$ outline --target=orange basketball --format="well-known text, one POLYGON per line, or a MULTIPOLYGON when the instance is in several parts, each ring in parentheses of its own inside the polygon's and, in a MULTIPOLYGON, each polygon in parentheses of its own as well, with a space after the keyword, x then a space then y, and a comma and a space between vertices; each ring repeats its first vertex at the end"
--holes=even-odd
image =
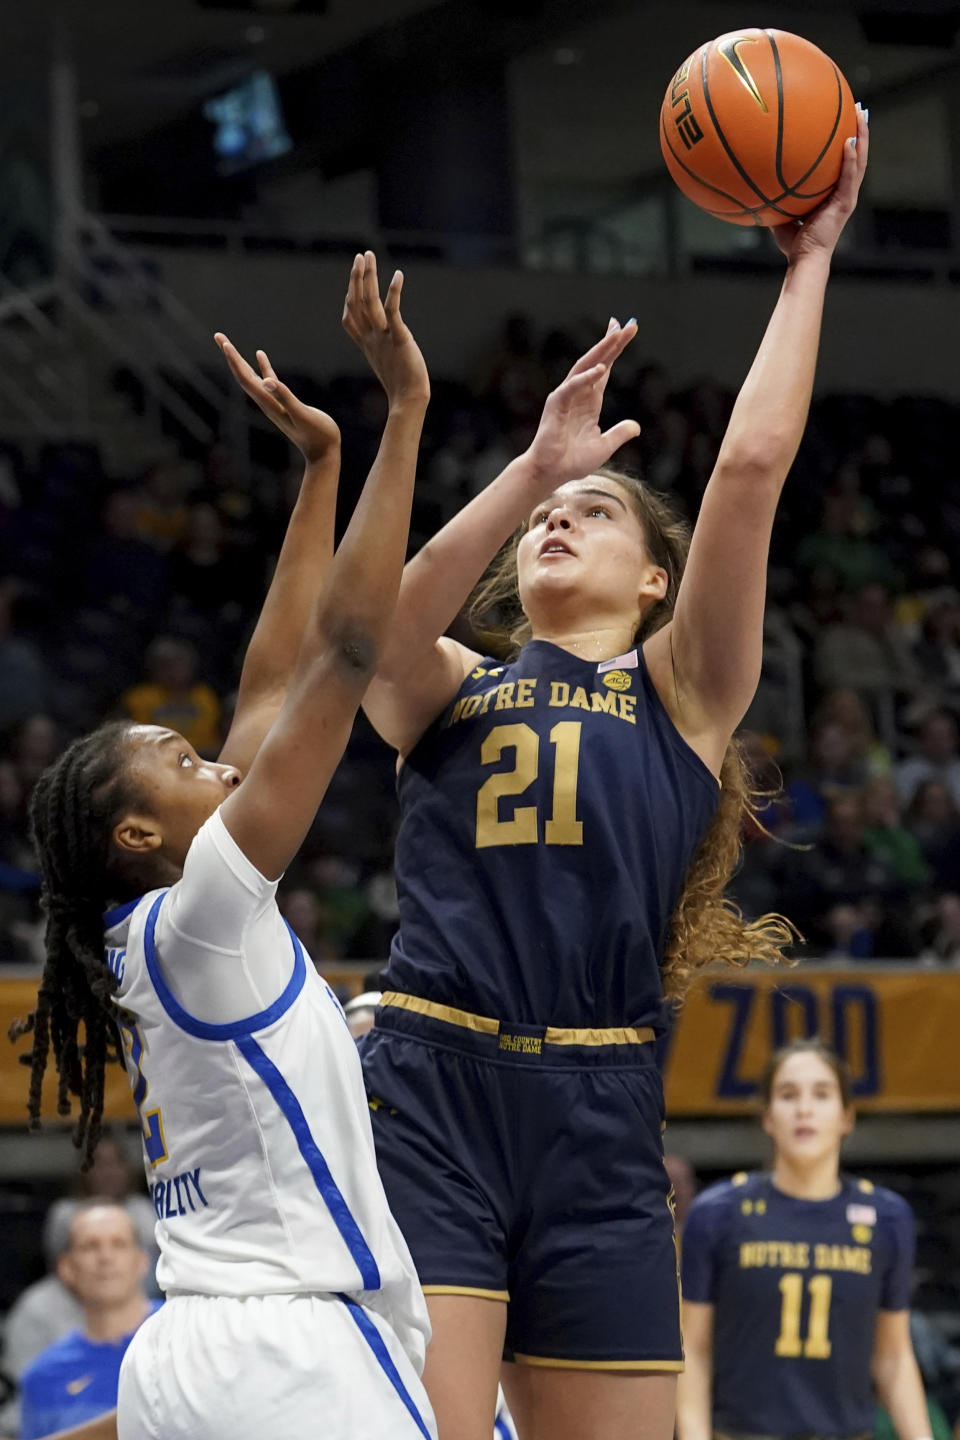
POLYGON ((775 226, 805 215, 827 197, 839 178, 844 142, 857 133, 855 105, 847 81, 829 57, 809 41, 781 30, 753 28, 730 32, 700 47, 679 69, 667 89, 660 113, 660 138, 664 159, 675 182, 687 197, 710 214, 733 224, 775 226))

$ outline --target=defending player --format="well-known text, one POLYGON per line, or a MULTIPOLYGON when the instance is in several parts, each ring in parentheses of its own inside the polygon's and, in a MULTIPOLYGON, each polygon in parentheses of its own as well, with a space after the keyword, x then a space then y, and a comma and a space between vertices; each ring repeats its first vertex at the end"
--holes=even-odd
POLYGON ((502 1356, 507 1399, 523 1439, 667 1440, 673 1426, 676 1373, 682 1366, 673 1228, 661 1150, 662 1092, 650 1042, 662 1024, 662 989, 679 996, 697 964, 775 954, 789 932, 775 918, 747 927, 721 897, 737 852, 746 793, 731 735, 753 696, 760 665, 767 548, 777 503, 807 418, 832 250, 854 206, 866 163, 867 129, 862 116, 835 194, 803 227, 774 232, 789 262, 781 296, 735 407, 685 563, 686 534, 644 486, 597 471, 638 427, 628 420, 602 435, 597 424, 609 367, 636 331, 614 326, 549 398, 533 445, 426 547, 407 569, 393 637, 364 708, 399 753, 402 818, 396 858, 401 918, 376 1027, 362 1042, 381 1175, 427 1293, 434 1334, 424 1375, 444 1440, 488 1440, 502 1356), (487 562, 524 516, 528 520, 497 594, 519 593, 524 613, 517 656, 502 664, 441 636, 487 562))
POLYGON ((899 1440, 916 1440, 930 1431, 922 1384, 910 1341, 909 1314, 914 1248, 913 1217, 907 1204, 894 1193, 840 1173, 841 1143, 854 1124, 850 1076, 846 1064, 817 1040, 800 1040, 775 1054, 762 1083, 763 1126, 774 1143, 772 1172, 739 1175, 700 1194, 688 1215, 683 1244, 683 1318, 687 1364, 678 1391, 678 1440, 710 1440, 714 1437, 857 1437, 873 1433, 874 1391, 891 1415, 899 1440))
POLYGON ((384 385, 390 406, 381 447, 342 544, 329 563, 337 427, 300 406, 261 360, 263 383, 223 341, 235 375, 287 432, 315 439, 326 484, 292 527, 245 669, 237 720, 219 763, 204 762, 176 732, 148 726, 112 724, 73 744, 36 786, 31 816, 43 873, 48 957, 35 1014, 30 1109, 36 1119, 49 1044, 53 1043, 64 1107, 69 1090, 81 1097, 80 1133, 88 1154, 97 1140, 106 1054, 123 1046, 140 1116, 161 1254, 157 1275, 169 1301, 136 1335, 121 1370, 118 1424, 120 1440, 234 1440, 313 1436, 321 1417, 324 1435, 392 1440, 436 1433, 418 1376, 428 1332, 426 1313, 405 1243, 387 1208, 376 1170, 359 1060, 340 1007, 283 923, 274 898, 278 880, 300 845, 346 744, 357 706, 374 669, 397 594, 404 556, 418 445, 429 393, 427 368, 400 314, 400 274, 381 305, 372 254, 353 265, 343 322, 384 385))

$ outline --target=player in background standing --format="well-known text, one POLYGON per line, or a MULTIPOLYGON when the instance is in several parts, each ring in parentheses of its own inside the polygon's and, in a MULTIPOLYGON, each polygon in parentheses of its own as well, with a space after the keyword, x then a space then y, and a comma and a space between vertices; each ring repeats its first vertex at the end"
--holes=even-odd
POLYGON ((775 958, 791 931, 773 916, 748 926, 723 900, 748 801, 742 763, 730 740, 753 696, 760 671, 768 544, 778 501, 807 420, 832 252, 856 201, 867 158, 867 121, 860 112, 836 191, 805 223, 772 232, 788 263, 780 296, 729 423, 686 556, 686 530, 648 488, 599 469, 639 427, 627 420, 602 434, 598 421, 609 368, 636 330, 615 325, 548 398, 533 445, 428 544, 407 568, 395 628, 364 709, 401 756, 397 872, 400 918, 375 1029, 361 1041, 381 1176, 427 1294, 434 1334, 424 1374, 443 1440, 489 1440, 502 1359, 507 1399, 522 1440, 669 1440, 674 1426, 676 1374, 682 1367, 674 1232, 661 1144, 662 1088, 651 1043, 663 1025, 663 995, 681 996, 694 969, 712 959, 775 958), (497 661, 442 636, 489 560, 526 516, 515 552, 506 554, 494 595, 523 604, 512 658, 497 661))
POLYGON ((841 1144, 855 1124, 848 1066, 817 1040, 799 1040, 774 1054, 762 1082, 763 1127, 774 1143, 772 1171, 737 1175, 698 1195, 687 1219, 682 1253, 686 1366, 678 1392, 678 1440, 817 1437, 866 1437, 874 1431, 875 1394, 891 1415, 899 1440, 920 1440, 930 1434, 922 1382, 910 1340, 909 1313, 914 1253, 914 1224, 908 1204, 896 1194, 840 1172, 841 1144))
POLYGON ((161 1252, 157 1276, 168 1302, 137 1331, 121 1371, 117 1424, 120 1440, 294 1440, 323 1432, 338 1439, 402 1440, 436 1433, 419 1378, 429 1326, 409 1253, 386 1204, 376 1167, 358 1056, 339 1005, 285 926, 274 899, 278 880, 302 842, 341 755, 389 625, 403 566, 418 448, 430 388, 424 361, 400 314, 400 272, 380 301, 374 257, 368 253, 352 266, 343 322, 388 392, 388 414, 381 446, 343 541, 331 562, 329 549, 339 434, 330 420, 300 406, 261 359, 261 383, 223 339, 230 366, 276 423, 316 437, 324 482, 306 528, 296 515, 244 671, 237 719, 219 763, 204 762, 175 731, 120 722, 74 743, 36 785, 30 814, 42 869, 48 956, 34 1016, 30 1111, 38 1120, 43 1073, 52 1041, 63 1108, 70 1092, 81 1098, 80 1138, 89 1154, 98 1134, 106 1054, 123 1049, 138 1108, 161 1252))

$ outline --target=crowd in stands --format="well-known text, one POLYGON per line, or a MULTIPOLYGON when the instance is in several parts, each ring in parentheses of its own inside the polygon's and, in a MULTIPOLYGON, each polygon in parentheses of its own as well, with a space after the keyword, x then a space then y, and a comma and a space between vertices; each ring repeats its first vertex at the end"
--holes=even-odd
MULTIPOLYGON (((818 399, 777 520, 770 569, 763 680, 742 732, 761 798, 732 894, 749 914, 773 908, 789 915, 807 938, 806 955, 848 962, 903 958, 925 965, 960 965, 960 589, 953 583, 960 551, 960 494, 951 463, 960 439, 960 407, 919 396, 884 402, 853 394, 818 399)), ((215 754, 227 725, 243 647, 281 539, 299 474, 284 452, 262 442, 251 469, 221 445, 160 462, 135 479, 106 476, 95 446, 49 444, 37 454, 0 443, 0 964, 37 966, 42 958, 36 875, 24 818, 36 776, 70 738, 110 715, 160 722, 181 730, 202 753, 215 754)), ((390 861, 395 817, 392 757, 361 718, 305 848, 284 882, 284 905, 317 962, 384 957, 397 913, 390 861)), ((546 394, 576 358, 593 327, 537 335, 524 315, 514 315, 472 386, 436 381, 423 449, 412 544, 418 546, 528 443, 546 394)), ((734 399, 709 379, 677 390, 662 365, 627 363, 611 384, 609 412, 639 418, 644 432, 618 458, 694 516, 734 399)), ((384 403, 374 383, 344 375, 322 384, 291 375, 301 394, 331 411, 344 433, 339 525, 349 512, 378 443, 384 403)))

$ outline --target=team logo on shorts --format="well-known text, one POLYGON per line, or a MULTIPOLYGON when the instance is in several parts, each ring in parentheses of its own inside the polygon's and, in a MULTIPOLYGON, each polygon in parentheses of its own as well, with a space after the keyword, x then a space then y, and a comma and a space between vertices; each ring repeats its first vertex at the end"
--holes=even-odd
POLYGON ((602 675, 602 683, 607 687, 618 692, 623 692, 632 687, 632 676, 624 670, 616 669, 602 675))

